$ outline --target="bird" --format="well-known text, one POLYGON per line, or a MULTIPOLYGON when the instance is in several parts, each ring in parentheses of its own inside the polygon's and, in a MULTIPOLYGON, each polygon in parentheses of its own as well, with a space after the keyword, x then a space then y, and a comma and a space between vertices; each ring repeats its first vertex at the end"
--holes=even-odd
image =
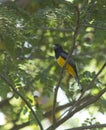
MULTIPOLYGON (((63 47, 59 44, 54 44, 54 48, 55 56, 57 62, 60 67, 63 67, 66 61, 68 54, 68 53, 64 51, 63 47)), ((67 63, 66 65, 66 69, 71 76, 74 77, 78 84, 79 85, 80 84, 77 70, 75 62, 72 58, 70 58, 67 63)))

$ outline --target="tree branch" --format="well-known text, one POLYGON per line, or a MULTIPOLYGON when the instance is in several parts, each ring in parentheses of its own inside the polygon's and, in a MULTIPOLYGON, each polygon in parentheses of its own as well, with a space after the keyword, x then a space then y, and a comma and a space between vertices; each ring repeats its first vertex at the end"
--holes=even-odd
POLYGON ((97 29, 103 30, 106 31, 106 26, 105 25, 103 26, 91 24, 84 23, 83 25, 82 23, 82 26, 87 27, 91 27, 97 29))
MULTIPOLYGON (((56 28, 42 27, 38 27, 38 29, 46 31, 46 30, 53 31, 63 32, 67 32, 74 31, 74 29, 72 28, 56 28)), ((106 31, 106 27, 104 26, 97 25, 84 23, 82 24, 81 25, 81 26, 86 27, 91 27, 97 29, 103 30, 106 31)))
POLYGON ((72 44, 72 48, 70 50, 65 63, 61 71, 60 76, 60 77, 56 86, 54 93, 53 109, 53 114, 52 112, 53 116, 53 123, 55 126, 56 120, 55 114, 56 112, 56 108, 57 98, 58 90, 62 80, 64 71, 67 63, 72 55, 73 51, 75 47, 77 37, 79 32, 80 24, 80 15, 79 8, 75 6, 75 7, 77 14, 76 27, 74 32, 72 44))
POLYGON ((84 130, 97 128, 101 128, 106 127, 106 124, 93 124, 95 125, 83 126, 74 128, 66 129, 64 130, 84 130))
MULTIPOLYGON (((74 104, 74 100, 73 102, 70 102, 63 105, 59 106, 56 107, 56 112, 62 111, 63 110, 73 105, 74 104)), ((48 111, 42 115, 44 115, 44 117, 48 117, 52 115, 52 110, 48 111)))
POLYGON ((86 86, 88 87, 85 87, 85 90, 84 88, 82 93, 84 94, 84 92, 85 92, 92 87, 92 86, 94 82, 103 70, 106 66, 106 61, 102 66, 98 72, 93 78, 91 82, 86 86))
POLYGON ((19 93, 15 88, 15 87, 4 75, 0 74, 1 79, 4 80, 7 85, 9 85, 10 88, 22 99, 31 111, 33 115, 39 126, 41 130, 43 130, 42 124, 41 123, 38 117, 32 108, 30 104, 24 97, 24 96, 19 93))
POLYGON ((14 125, 10 130, 17 130, 22 129, 22 128, 27 126, 31 124, 30 123, 29 121, 18 125, 14 125))
POLYGON ((106 66, 106 61, 102 66, 100 70, 98 72, 94 77, 88 86, 89 87, 91 87, 94 82, 103 70, 106 66))
POLYGON ((67 32, 74 31, 74 29, 72 28, 53 28, 45 27, 41 27, 39 28, 38 26, 38 29, 46 31, 46 30, 53 31, 63 32, 67 32))
POLYGON ((67 115, 57 122, 56 122, 55 126, 53 125, 52 125, 46 130, 54 130, 55 129, 66 121, 79 111, 88 106, 94 103, 106 92, 106 88, 105 88, 95 96, 91 96, 88 100, 85 100, 87 101, 81 104, 78 104, 80 105, 76 107, 71 113, 67 115))

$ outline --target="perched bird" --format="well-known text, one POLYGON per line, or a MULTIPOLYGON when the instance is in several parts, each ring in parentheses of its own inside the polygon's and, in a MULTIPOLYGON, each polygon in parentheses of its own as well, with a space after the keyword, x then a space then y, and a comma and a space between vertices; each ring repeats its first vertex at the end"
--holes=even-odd
MULTIPOLYGON (((66 61, 68 54, 68 53, 63 50, 62 46, 58 44, 54 44, 54 49, 55 55, 57 62, 61 68, 62 67, 63 67, 66 61)), ((79 79, 76 67, 74 60, 72 58, 70 59, 69 59, 68 63, 66 65, 66 69, 71 76, 73 76, 78 83, 79 86, 79 79)))

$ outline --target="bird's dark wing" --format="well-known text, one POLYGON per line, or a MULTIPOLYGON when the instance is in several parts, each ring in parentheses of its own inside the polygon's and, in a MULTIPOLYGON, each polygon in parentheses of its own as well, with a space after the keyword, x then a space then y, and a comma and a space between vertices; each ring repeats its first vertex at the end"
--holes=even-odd
MULTIPOLYGON (((78 75, 76 65, 73 59, 72 58, 67 62, 74 68, 74 72, 75 70, 77 81, 78 79, 78 75)), ((61 55, 66 61, 66 59, 68 55, 69 54, 65 52, 61 52, 60 56, 61 55)))
MULTIPOLYGON (((70 65, 71 66, 72 66, 76 74, 75 79, 80 87, 81 91, 82 90, 82 86, 81 88, 79 77, 77 71, 76 65, 73 59, 71 57, 68 62, 70 65)), ((64 51, 63 50, 60 54, 60 56, 62 56, 66 61, 68 54, 68 53, 64 51)))
POLYGON ((65 59, 66 59, 68 55, 69 54, 64 51, 62 51, 60 55, 65 59))
MULTIPOLYGON (((76 72, 76 66, 74 60, 71 58, 68 62, 75 70, 76 72)), ((68 55, 69 54, 65 52, 61 52, 60 56, 61 55, 66 61, 68 55)))

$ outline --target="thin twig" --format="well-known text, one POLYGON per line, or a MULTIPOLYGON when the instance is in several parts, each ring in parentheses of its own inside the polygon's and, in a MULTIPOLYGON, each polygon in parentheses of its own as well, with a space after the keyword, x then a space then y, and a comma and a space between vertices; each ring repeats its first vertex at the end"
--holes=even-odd
POLYGON ((103 30, 106 31, 106 26, 104 25, 100 26, 102 25, 89 24, 85 23, 83 24, 82 25, 82 26, 87 27, 91 27, 97 29, 103 30))
MULTIPOLYGON (((56 112, 58 112, 70 107, 71 106, 75 103, 73 102, 75 101, 67 103, 63 105, 61 105, 56 107, 56 112)), ((42 115, 45 117, 49 117, 52 116, 52 110, 50 110, 48 111, 42 115)))
POLYGON ((21 124, 16 124, 9 130, 18 130, 30 125, 30 121, 26 121, 28 122, 25 122, 21 124))
POLYGON ((67 32, 74 31, 74 29, 72 28, 53 28, 45 27, 41 27, 39 28, 38 26, 38 29, 46 31, 46 30, 53 31, 63 32, 67 32))
POLYGON ((63 77, 63 75, 66 65, 70 58, 72 54, 75 47, 76 41, 77 36, 78 36, 80 25, 80 15, 79 8, 75 6, 75 7, 77 14, 76 27, 75 31, 74 32, 72 44, 72 48, 70 50, 64 65, 61 71, 60 76, 60 77, 56 86, 54 93, 53 109, 53 114, 52 112, 53 116, 53 123, 55 126, 56 120, 55 114, 56 110, 57 96, 59 87, 63 77))
MULTIPOLYGON (((46 31, 49 30, 50 31, 54 31, 63 32, 67 32, 74 31, 74 29, 70 28, 55 28, 43 27, 39 27, 38 29, 46 31)), ((81 26, 84 27, 92 27, 93 28, 102 30, 106 31, 106 26, 104 24, 104 26, 92 24, 84 23, 82 23, 81 26)))
POLYGON ((100 70, 98 72, 94 77, 90 83, 87 88, 92 86, 92 85, 97 78, 106 66, 106 61, 102 66, 100 70))
POLYGON ((5 81, 5 83, 9 85, 9 86, 13 91, 14 92, 22 99, 31 111, 33 115, 35 118, 35 119, 37 122, 41 130, 43 130, 43 127, 38 117, 32 108, 29 102, 25 99, 23 95, 20 94, 15 88, 15 87, 4 75, 0 74, 1 79, 5 81))
POLYGON ((84 130, 97 128, 101 128, 106 127, 106 124, 93 124, 95 125, 83 126, 74 128, 66 129, 64 130, 84 130))

